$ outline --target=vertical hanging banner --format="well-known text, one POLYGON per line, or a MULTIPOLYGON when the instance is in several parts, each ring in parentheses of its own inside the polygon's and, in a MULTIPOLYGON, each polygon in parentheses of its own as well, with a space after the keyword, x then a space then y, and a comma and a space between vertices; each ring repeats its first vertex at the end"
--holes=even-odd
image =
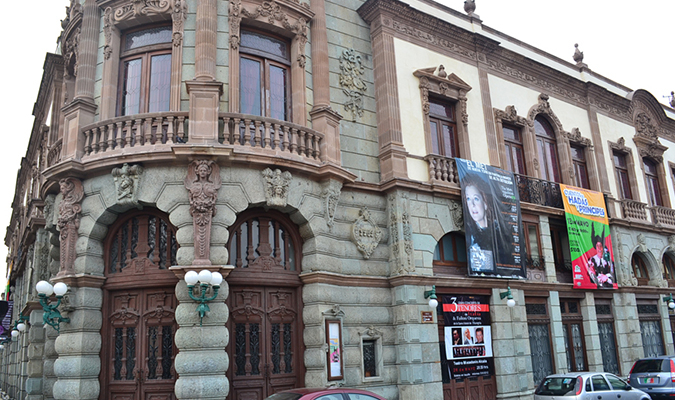
POLYGON ((574 289, 616 289, 617 287, 612 244, 603 194, 601 193, 561 184, 560 186, 563 197, 572 263, 574 289))
POLYGON ((525 245, 521 235, 522 221, 518 191, 513 173, 478 162, 455 158, 461 187, 469 275, 514 278, 525 278, 525 245))
POLYGON ((494 375, 494 366, 492 348, 489 296, 457 295, 457 296, 442 296, 442 306, 445 325, 445 347, 448 370, 449 375, 451 379, 469 378, 494 375))

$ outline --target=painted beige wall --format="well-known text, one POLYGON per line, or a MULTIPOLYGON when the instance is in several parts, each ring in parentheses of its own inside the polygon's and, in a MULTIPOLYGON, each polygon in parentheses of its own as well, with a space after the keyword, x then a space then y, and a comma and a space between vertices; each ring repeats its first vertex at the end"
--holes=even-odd
POLYGON ((670 162, 675 164, 675 146, 675 142, 670 141, 663 138, 659 138, 660 142, 669 149, 664 154, 664 166, 669 196, 671 200, 671 208, 675 207, 675 178, 670 168, 669 163, 670 162))
POLYGON ((538 103, 538 97, 540 92, 518 85, 493 75, 488 75, 488 80, 490 87, 491 100, 493 108, 504 110, 507 106, 511 105, 515 106, 519 116, 526 117, 530 108, 538 103))
POLYGON ((552 97, 550 97, 549 102, 551 108, 560 121, 565 131, 570 133, 573 128, 579 128, 582 136, 583 137, 591 139, 591 130, 588 112, 586 109, 578 107, 552 97))
MULTIPOLYGON (((476 67, 399 39, 394 39, 396 58, 396 67, 401 115, 401 122, 403 143, 406 149, 410 154, 422 157, 428 155, 424 134, 424 126, 419 79, 413 76, 413 72, 419 69, 437 67, 442 64, 448 74, 453 73, 473 88, 467 94, 467 110, 469 117, 469 136, 473 160, 490 164, 487 152, 481 150, 485 148, 486 134, 483 122, 483 113, 481 101, 478 71, 476 67)), ((426 162, 416 159, 408 158, 408 174, 411 179, 424 181, 428 180, 428 166, 426 162)))

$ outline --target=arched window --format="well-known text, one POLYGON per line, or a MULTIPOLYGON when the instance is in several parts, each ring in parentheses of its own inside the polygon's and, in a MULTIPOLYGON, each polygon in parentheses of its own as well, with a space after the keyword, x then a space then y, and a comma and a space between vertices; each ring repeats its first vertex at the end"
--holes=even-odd
POLYGON ((534 125, 535 131, 541 178, 549 181, 561 183, 561 178, 559 160, 555 133, 552 127, 548 121, 539 115, 535 118, 534 125))
POLYGON ((451 232, 442 237, 435 248, 433 260, 433 266, 434 274, 443 275, 467 275, 467 254, 465 238, 463 233, 451 232))
POLYGON ((178 247, 175 236, 176 229, 169 221, 166 215, 156 210, 140 210, 123 215, 111 228, 106 240, 106 275, 110 275, 125 272, 128 267, 138 268, 142 266, 154 265, 158 269, 166 270, 171 266, 176 264, 176 254, 178 247))
POLYGON ((284 40, 252 31, 242 30, 240 48, 240 107, 241 113, 274 118, 280 120, 290 120, 290 51, 289 44, 284 40))
POLYGON ((633 272, 638 281, 638 285, 641 286, 647 285, 650 278, 648 272, 647 265, 644 260, 642 256, 641 257, 638 253, 634 253, 632 257, 631 264, 633 272))
POLYGON ((663 264, 663 278, 667 280, 668 286, 673 287, 675 286, 675 264, 674 255, 671 253, 665 253, 662 260, 663 264))
POLYGON ((171 72, 172 30, 171 26, 160 26, 123 33, 120 57, 120 69, 118 111, 118 115, 131 115, 141 113, 150 113, 168 111, 170 106, 171 78, 171 72))

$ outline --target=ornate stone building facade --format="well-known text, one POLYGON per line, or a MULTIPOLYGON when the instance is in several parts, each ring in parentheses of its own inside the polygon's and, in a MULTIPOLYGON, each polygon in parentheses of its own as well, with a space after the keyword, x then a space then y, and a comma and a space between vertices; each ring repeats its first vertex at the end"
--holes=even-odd
POLYGON ((542 375, 573 370, 607 370, 626 376, 633 362, 646 354, 673 353, 672 318, 663 299, 675 285, 675 152, 675 113, 644 90, 632 91, 590 70, 579 51, 570 64, 515 40, 483 24, 470 1, 463 13, 426 0, 72 0, 62 24, 59 54, 47 54, 29 145, 20 167, 6 240, 14 320, 27 316, 28 330, 6 344, 0 355, 0 387, 13 397, 29 399, 263 399, 274 392, 295 387, 349 386, 368 389, 390 399, 529 399, 542 375), (467 276, 461 194, 455 160, 457 156, 515 172, 518 183, 527 253, 525 281, 467 276), (604 193, 610 220, 619 290, 574 290, 560 182, 604 193), (447 372, 443 315, 429 310, 424 293, 434 285, 438 295, 486 295, 490 300, 494 375, 477 379, 452 380, 447 372), (36 283, 44 279, 69 285, 59 309, 65 319, 57 330, 44 324, 36 283), (207 312, 185 274, 190 270, 219 272, 224 278, 218 291, 206 287, 207 312), (339 321, 340 371, 330 369, 328 325, 339 321), (499 295, 510 287, 517 305, 510 309, 499 295))

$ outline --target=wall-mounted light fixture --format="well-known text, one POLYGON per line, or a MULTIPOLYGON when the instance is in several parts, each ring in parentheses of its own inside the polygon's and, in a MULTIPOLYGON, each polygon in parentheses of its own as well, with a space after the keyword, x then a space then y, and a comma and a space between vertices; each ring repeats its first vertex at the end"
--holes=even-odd
POLYGON ((210 309, 207 303, 213 300, 217 297, 218 291, 223 280, 223 276, 218 272, 211 272, 208 270, 203 270, 198 273, 195 271, 189 271, 186 273, 184 278, 187 284, 190 298, 200 303, 197 307, 197 311, 200 317, 200 326, 202 326, 202 320, 205 315, 210 309), (193 295, 193 289, 197 282, 200 282, 201 293, 199 297, 193 295), (209 286, 213 287, 213 295, 207 298, 206 293, 209 286))
POLYGON ((26 329, 26 323, 25 323, 29 318, 20 314, 19 315, 18 319, 14 321, 13 327, 11 331, 11 336, 14 337, 18 337, 20 333, 23 333, 26 329))
POLYGON ((507 291, 505 292, 501 292, 500 294, 500 298, 502 299, 506 298, 508 302, 506 302, 508 307, 513 307, 517 304, 513 297, 510 287, 507 287, 507 291))
POLYGON ((663 297, 663 301, 667 303, 669 308, 671 309, 675 309, 675 300, 672 295, 672 293, 667 296, 665 296, 663 297))
POLYGON ((5 345, 11 342, 11 338, 7 337, 2 337, 0 340, 0 350, 3 350, 5 347, 5 345))
POLYGON ((68 289, 67 285, 61 281, 52 286, 48 281, 41 281, 36 284, 36 288, 38 292, 39 300, 43 308, 43 320, 44 324, 51 326, 59 333, 60 322, 70 323, 70 319, 62 317, 58 309, 57 309, 61 303, 63 297, 68 289), (57 304, 49 304, 49 298, 52 294, 56 294, 57 304))
POLYGON ((438 305, 438 303, 435 289, 435 285, 433 285, 431 290, 425 291, 424 293, 424 297, 425 299, 429 298, 429 302, 428 304, 431 309, 436 309, 438 305))

